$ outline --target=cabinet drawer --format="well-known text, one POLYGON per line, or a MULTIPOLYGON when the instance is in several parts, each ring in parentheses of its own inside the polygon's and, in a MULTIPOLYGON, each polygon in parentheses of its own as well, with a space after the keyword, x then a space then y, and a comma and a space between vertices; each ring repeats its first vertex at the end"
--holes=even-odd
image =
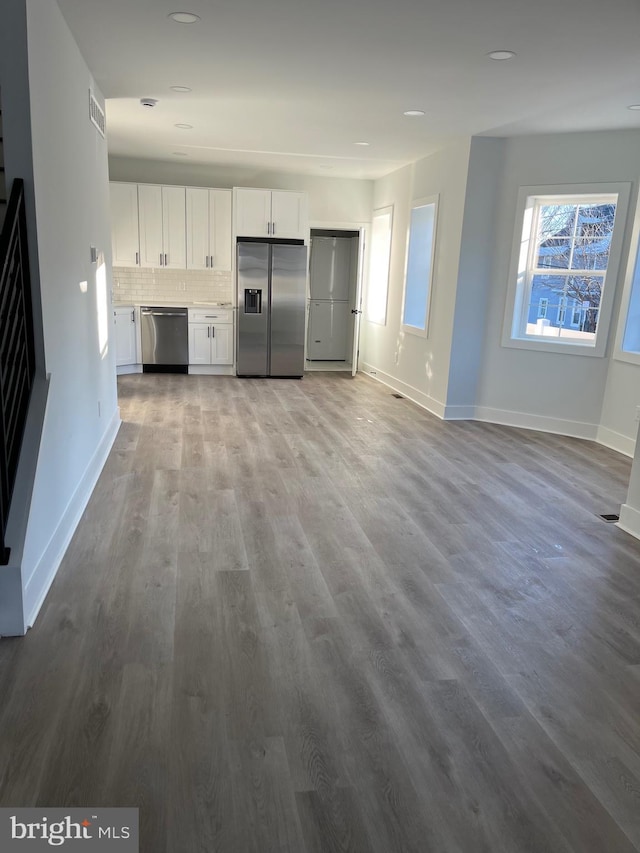
POLYGON ((213 307, 208 309, 204 309, 200 308, 196 309, 188 308, 188 321, 191 323, 206 323, 210 324, 233 323, 233 311, 230 309, 220 309, 213 307))

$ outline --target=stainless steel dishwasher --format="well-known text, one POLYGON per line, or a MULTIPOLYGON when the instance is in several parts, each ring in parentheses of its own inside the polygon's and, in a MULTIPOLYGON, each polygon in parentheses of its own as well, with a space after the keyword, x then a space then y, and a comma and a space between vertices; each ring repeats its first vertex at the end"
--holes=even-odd
POLYGON ((187 308, 141 306, 141 329, 143 370, 151 372, 187 372, 188 360, 188 315, 187 308))

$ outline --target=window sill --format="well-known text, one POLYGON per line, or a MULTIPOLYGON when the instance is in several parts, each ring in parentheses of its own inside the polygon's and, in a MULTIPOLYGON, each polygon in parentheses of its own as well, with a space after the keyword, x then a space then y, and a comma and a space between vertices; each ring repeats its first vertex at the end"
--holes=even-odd
POLYGON ((604 358, 604 345, 597 343, 592 346, 567 342, 551 341, 547 339, 539 338, 507 338, 502 341, 503 347, 552 353, 567 355, 572 355, 604 358))
POLYGON ((640 365, 640 353, 636 352, 626 351, 616 351, 613 355, 614 360, 627 363, 636 365, 640 365))

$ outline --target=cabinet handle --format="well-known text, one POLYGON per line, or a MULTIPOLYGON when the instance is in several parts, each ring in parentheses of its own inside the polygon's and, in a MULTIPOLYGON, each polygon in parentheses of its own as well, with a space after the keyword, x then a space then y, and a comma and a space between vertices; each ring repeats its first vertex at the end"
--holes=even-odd
POLYGON ((135 261, 136 265, 139 265, 139 253, 140 252, 136 251, 135 256, 135 261))
POLYGON ((272 234, 275 235, 276 231, 276 223, 274 222, 272 222, 272 234))
POLYGON ((213 326, 211 326, 212 335, 210 336, 213 338, 215 338, 215 327, 213 326))
POLYGON ((208 325, 207 330, 207 335, 209 339, 210 336, 210 328, 208 325))
POLYGON ((163 256, 161 252, 160 254, 160 266, 164 265, 163 264, 163 256))
POLYGON ((135 323, 135 310, 132 310, 131 315, 132 319, 132 323, 135 323))
POLYGON ((206 268, 209 268, 209 256, 206 256, 206 268))
POLYGON ((167 255, 165 252, 164 257, 164 265, 167 266, 167 255))
POLYGON ((210 256, 210 265, 212 269, 213 267, 213 263, 214 255, 210 256))
POLYGON ((271 229, 271 223, 269 222, 267 222, 267 233, 270 234, 271 232, 270 227, 271 229))

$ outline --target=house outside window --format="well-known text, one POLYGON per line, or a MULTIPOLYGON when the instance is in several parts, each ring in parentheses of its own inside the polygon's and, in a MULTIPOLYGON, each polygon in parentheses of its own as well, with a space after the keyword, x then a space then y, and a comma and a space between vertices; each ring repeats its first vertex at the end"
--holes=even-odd
POLYGON ((522 188, 520 198, 522 213, 518 220, 510 278, 510 297, 508 301, 503 344, 555 351, 568 350, 581 354, 604 355, 629 192, 628 185, 608 185, 616 188, 616 192, 572 192, 554 194, 526 192, 529 188, 522 188))

